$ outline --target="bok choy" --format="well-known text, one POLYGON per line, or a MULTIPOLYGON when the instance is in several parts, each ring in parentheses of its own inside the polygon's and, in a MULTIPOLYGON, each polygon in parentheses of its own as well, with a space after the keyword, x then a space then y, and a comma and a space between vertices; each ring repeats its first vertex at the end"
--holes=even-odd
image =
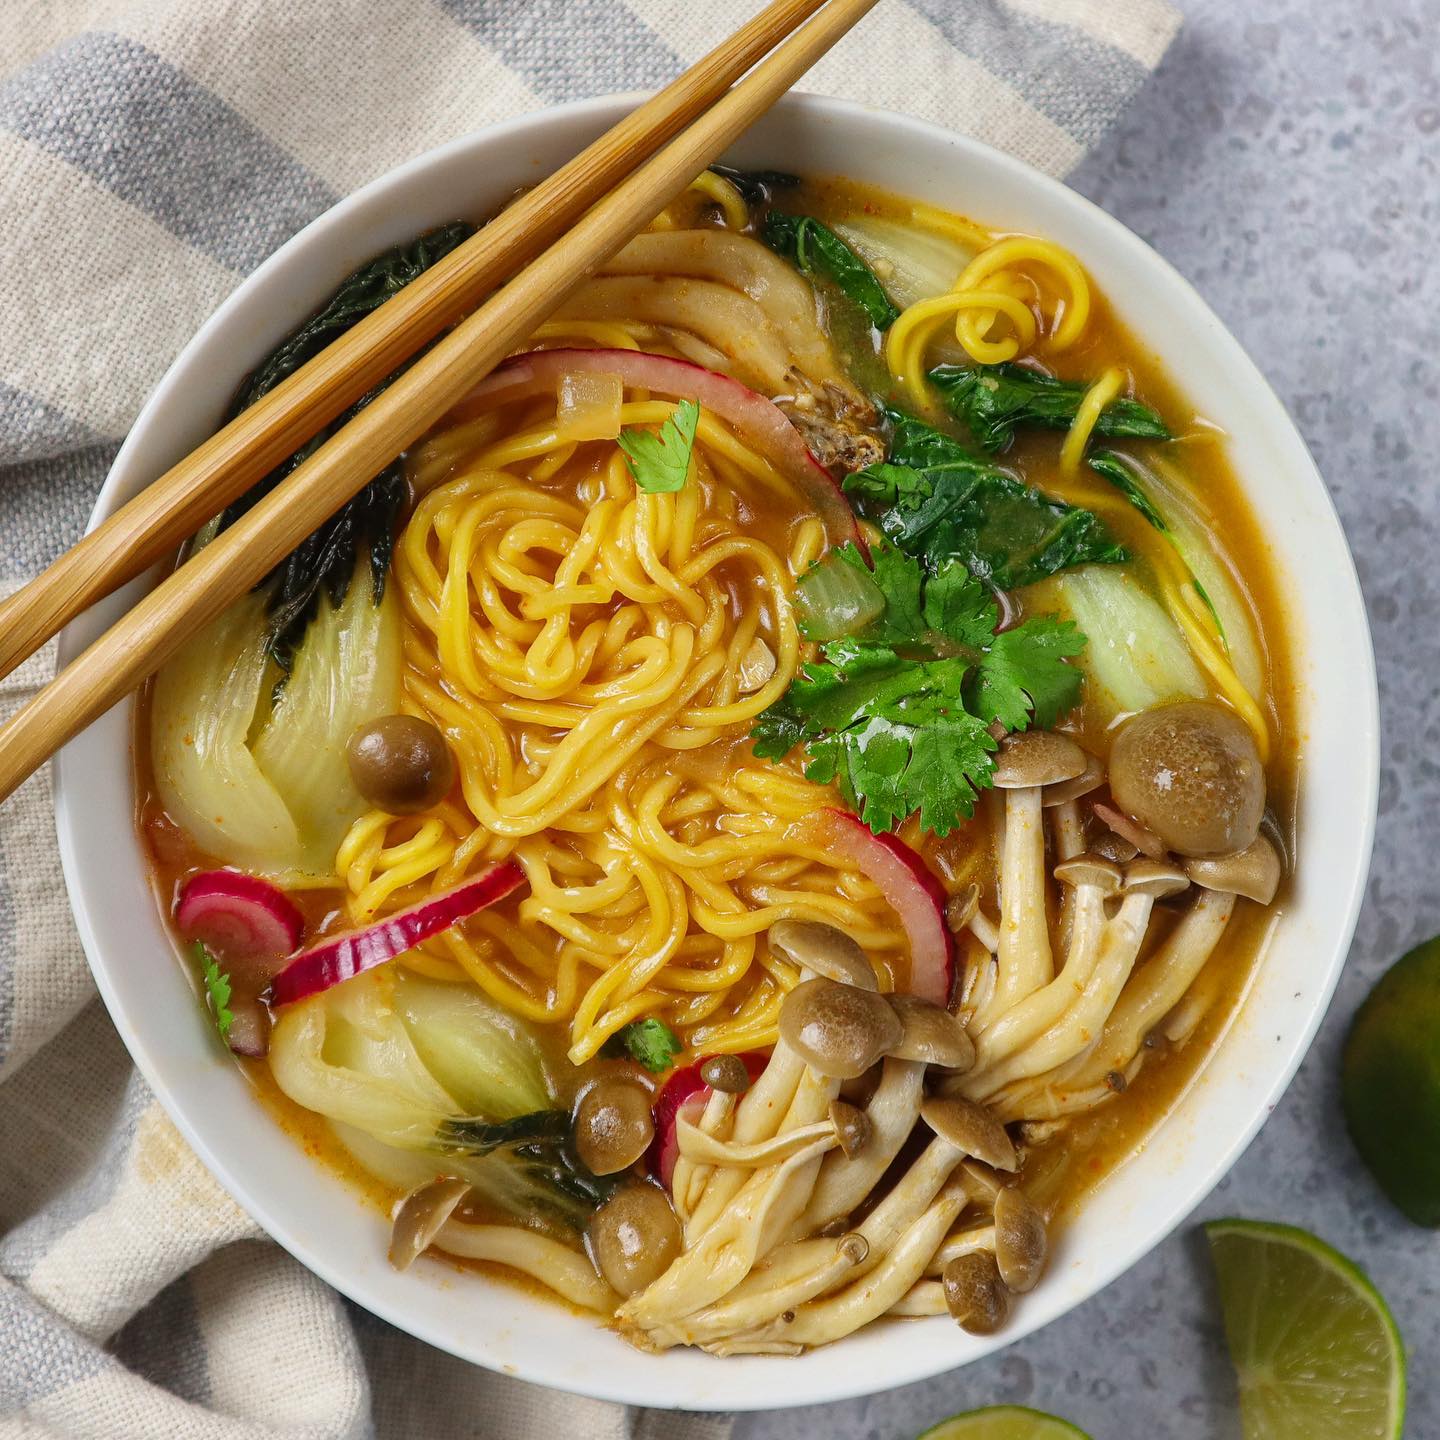
POLYGON ((271 1037, 269 1066, 280 1089, 298 1104, 329 1119, 365 1165, 385 1178, 402 1174, 408 1183, 445 1174, 465 1178, 484 1202, 524 1223, 565 1230, 581 1229, 591 1210, 608 1196, 616 1182, 591 1175, 573 1152, 569 1111, 560 1104, 537 1040, 524 1023, 496 1007, 473 988, 439 983, 402 971, 366 974, 282 1010, 271 1037))
POLYGON ((344 741, 360 723, 394 712, 399 707, 401 656, 399 605, 392 592, 376 604, 368 584, 352 584, 339 605, 322 595, 287 684, 278 688, 265 596, 256 592, 237 603, 193 637, 157 675, 151 712, 151 749, 156 790, 168 814, 216 859, 291 883, 333 876, 335 851, 347 828, 367 807, 351 781, 344 741))

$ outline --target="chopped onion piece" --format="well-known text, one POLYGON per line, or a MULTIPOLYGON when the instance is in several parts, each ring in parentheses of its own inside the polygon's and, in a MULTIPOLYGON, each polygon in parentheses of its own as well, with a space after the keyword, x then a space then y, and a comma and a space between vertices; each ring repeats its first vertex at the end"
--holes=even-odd
POLYGON ((801 631, 808 639, 825 642, 856 634, 885 612, 886 602, 884 594, 869 576, 833 553, 809 569, 796 585, 796 608, 801 631))
POLYGON ((567 371, 560 376, 557 389, 556 429, 558 437, 567 442, 575 442, 616 438, 620 433, 624 383, 617 373, 567 371))

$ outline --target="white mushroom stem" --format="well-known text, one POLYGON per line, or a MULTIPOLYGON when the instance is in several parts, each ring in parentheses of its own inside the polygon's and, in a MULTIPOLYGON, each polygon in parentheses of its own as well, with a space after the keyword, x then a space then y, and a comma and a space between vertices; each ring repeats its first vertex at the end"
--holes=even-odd
POLYGON ((700 1343, 760 1328, 812 1297, 823 1295, 850 1274, 863 1275, 883 1262, 901 1236, 925 1211, 943 1188, 965 1203, 977 1194, 988 1195, 988 1188, 967 1174, 955 1177, 956 1166, 964 1159, 964 1152, 939 1135, 853 1233, 865 1241, 865 1254, 858 1259, 839 1255, 831 1242, 807 1239, 796 1240, 769 1255, 717 1303, 651 1330, 651 1337, 657 1344, 700 1343))
POLYGON ((914 1284, 888 1312, 892 1316, 910 1318, 931 1317, 947 1315, 948 1309, 942 1283, 935 1279, 921 1279, 914 1284))
POLYGON ((1074 887, 1068 948, 1062 969, 1056 978, 998 1017, 978 1033, 971 1027, 976 1047, 976 1064, 964 1078, 966 1086, 954 1093, 980 1094, 995 1069, 1057 1023, 1069 1008, 1081 1002, 1090 986, 1102 948, 1101 939, 1107 927, 1104 891, 1096 884, 1081 884, 1074 887))
POLYGON ((713 1166, 731 1166, 753 1169, 780 1163, 816 1141, 826 1141, 828 1149, 839 1143, 835 1126, 828 1120, 782 1132, 768 1139, 745 1144, 723 1141, 705 1133, 695 1125, 681 1118, 677 1119, 676 1136, 681 1156, 713 1166))
POLYGON ((743 1281, 721 1300, 674 1323, 651 1331, 648 1338, 657 1345, 702 1344, 720 1341, 743 1331, 749 1331, 835 1287, 870 1259, 869 1246, 856 1244, 852 1235, 833 1240, 816 1239, 791 1242, 762 1259, 743 1281))
POLYGON ((434 1247, 459 1257, 501 1264, 535 1278, 574 1305, 606 1315, 613 1314, 620 1297, 598 1276, 589 1260, 577 1250, 529 1229, 503 1225, 477 1225, 449 1219, 433 1242, 434 1247))
MULTIPOLYGON (((1085 848, 1084 832, 1078 802, 1071 800, 1052 806, 1051 813, 1055 857, 1061 862, 1072 859, 1081 854, 1085 848)), ((1072 947, 1075 912, 1079 899, 1075 889, 1062 886, 1060 931, 1063 947, 1068 955, 1072 947)))
POLYGON ((972 1227, 954 1232, 947 1236, 935 1253, 927 1267, 926 1274, 938 1276, 949 1261, 965 1255, 982 1251, 994 1253, 996 1246, 995 1225, 991 1223, 972 1227))
MULTIPOLYGON (((682 1153, 677 1158, 671 1181, 672 1200, 682 1224, 687 1222, 711 1175, 713 1166, 697 1164, 682 1153)), ((698 1122, 698 1129, 708 1136, 725 1138, 730 1130, 734 1118, 737 1096, 726 1091, 712 1091, 698 1122)))
POLYGON ((793 1205, 793 1186, 804 1185, 806 1173, 812 1176, 827 1142, 819 1139, 780 1164, 753 1172, 720 1218, 708 1228, 693 1246, 688 1246, 651 1285, 625 1303, 618 1314, 622 1320, 647 1331, 675 1323, 678 1319, 718 1300, 739 1284, 769 1247, 782 1224, 788 1224, 799 1207, 793 1205))
POLYGON ((1095 1044, 1130 975, 1141 948, 1155 901, 1154 895, 1138 891, 1126 896, 1115 916, 1104 924, 1091 974, 1077 995, 1072 987, 1071 1002, 1056 1019, 1025 1046, 992 1063, 984 1077, 973 1081, 967 1073, 957 1091, 971 1099, 987 1100, 1009 1084, 1047 1072, 1087 1052, 1095 1044))
POLYGON ((1054 978, 1046 906, 1045 846, 1041 787, 1030 786, 1007 790, 1000 880, 1001 916, 997 948, 998 969, 994 994, 974 1019, 979 1032, 995 1018, 1054 978))
POLYGON ((1106 1076, 1116 1074, 1133 1079, 1132 1063, 1143 1058, 1143 1040, 1173 1010, 1196 979, 1226 930, 1235 908, 1235 896, 1202 891, 1167 941, 1148 961, 1114 1006, 1098 1042, 1089 1052, 1028 1081, 1011 1086, 993 1102, 1004 1121, 1056 1118, 1102 1102, 1116 1093, 1106 1076))
POLYGON ((968 926, 970 932, 985 949, 993 956, 997 950, 999 945, 999 928, 996 922, 992 920, 981 910, 977 909, 968 926))
MULTIPOLYGON (((735 1106, 731 1139, 742 1144, 769 1138, 778 1132, 795 1097, 806 1068, 801 1057, 782 1041, 777 1041, 765 1069, 735 1106)), ((689 1196, 692 1214, 684 1227, 687 1246, 721 1215, 747 1179, 745 1172, 738 1170, 716 1170, 702 1183, 692 1178, 689 1196)))
POLYGON ((918 1062, 891 1059, 885 1059, 880 1082, 864 1111, 871 1124, 871 1135, 861 1153, 851 1160, 838 1152, 827 1155, 806 1208, 790 1230, 791 1239, 812 1234, 832 1221, 852 1213, 869 1195, 912 1132, 919 1115, 925 1066, 918 1062))
POLYGON ((947 1190, 913 1221, 871 1270, 837 1293, 808 1303, 791 1312, 793 1319, 778 1318, 750 1333, 736 1336, 730 1346, 732 1354, 755 1342, 766 1344, 778 1341, 814 1346, 833 1341, 858 1329, 890 1310, 923 1275, 927 1262, 968 1200, 962 1187, 947 1190))

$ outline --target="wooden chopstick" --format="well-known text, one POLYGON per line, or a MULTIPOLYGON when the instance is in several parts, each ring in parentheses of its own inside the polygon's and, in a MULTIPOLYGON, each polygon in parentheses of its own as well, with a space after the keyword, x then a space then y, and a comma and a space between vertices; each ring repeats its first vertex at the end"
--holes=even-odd
POLYGON ((775 0, 734 34, 421 276, 173 467, 0 605, 0 679, 78 614, 176 550, 185 540, 445 329, 480 304, 493 289, 555 240, 590 206, 719 98, 736 80, 822 5, 825 0, 775 0))
POLYGON ((58 749, 156 671, 188 638, 246 592, 386 464, 428 430, 598 266, 636 234, 873 7, 877 0, 833 0, 690 126, 597 203, 559 240, 443 338, 249 512, 168 577, 0 729, 0 801, 58 749))

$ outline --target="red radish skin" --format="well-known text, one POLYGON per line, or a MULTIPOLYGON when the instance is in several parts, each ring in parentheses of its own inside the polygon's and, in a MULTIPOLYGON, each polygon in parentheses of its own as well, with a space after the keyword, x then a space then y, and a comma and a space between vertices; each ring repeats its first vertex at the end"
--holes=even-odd
MULTIPOLYGON (((697 1122, 713 1091, 700 1077, 700 1070, 706 1056, 694 1063, 674 1070, 662 1087, 653 1108, 655 1134, 647 1155, 647 1169, 669 1190, 678 1155, 677 1120, 682 1112, 691 1123, 697 1122)), ((760 1052, 743 1052, 739 1057, 746 1066, 752 1082, 762 1073, 769 1057, 760 1052)))
POLYGON ((562 375, 581 373, 616 374, 626 386, 695 400, 722 419, 801 489, 823 522, 832 546, 852 542, 866 549, 852 510, 836 482, 807 449, 799 432, 774 403, 734 379, 687 361, 636 351, 574 348, 532 352, 507 360, 450 413, 453 421, 465 421, 493 406, 542 393, 555 393, 562 375))
POLYGON ((363 928, 331 936, 297 956, 275 978, 271 991, 271 1005, 281 1006, 315 995, 359 974, 395 958, 478 911, 506 897, 524 882, 524 873, 514 861, 501 862, 472 879, 363 928))
POLYGON ((892 834, 874 834, 860 819, 842 810, 828 807, 813 820, 817 840, 834 854, 852 864, 876 884, 898 914, 910 944, 911 966, 908 993, 947 1007, 953 990, 955 969, 953 940, 944 918, 946 896, 942 886, 915 851, 892 834))
POLYGON ((202 942, 216 957, 232 965, 259 965, 292 954, 300 943, 303 927, 302 913, 281 889, 263 879, 230 869, 199 873, 185 882, 177 902, 175 915, 177 927, 186 940, 202 942))

